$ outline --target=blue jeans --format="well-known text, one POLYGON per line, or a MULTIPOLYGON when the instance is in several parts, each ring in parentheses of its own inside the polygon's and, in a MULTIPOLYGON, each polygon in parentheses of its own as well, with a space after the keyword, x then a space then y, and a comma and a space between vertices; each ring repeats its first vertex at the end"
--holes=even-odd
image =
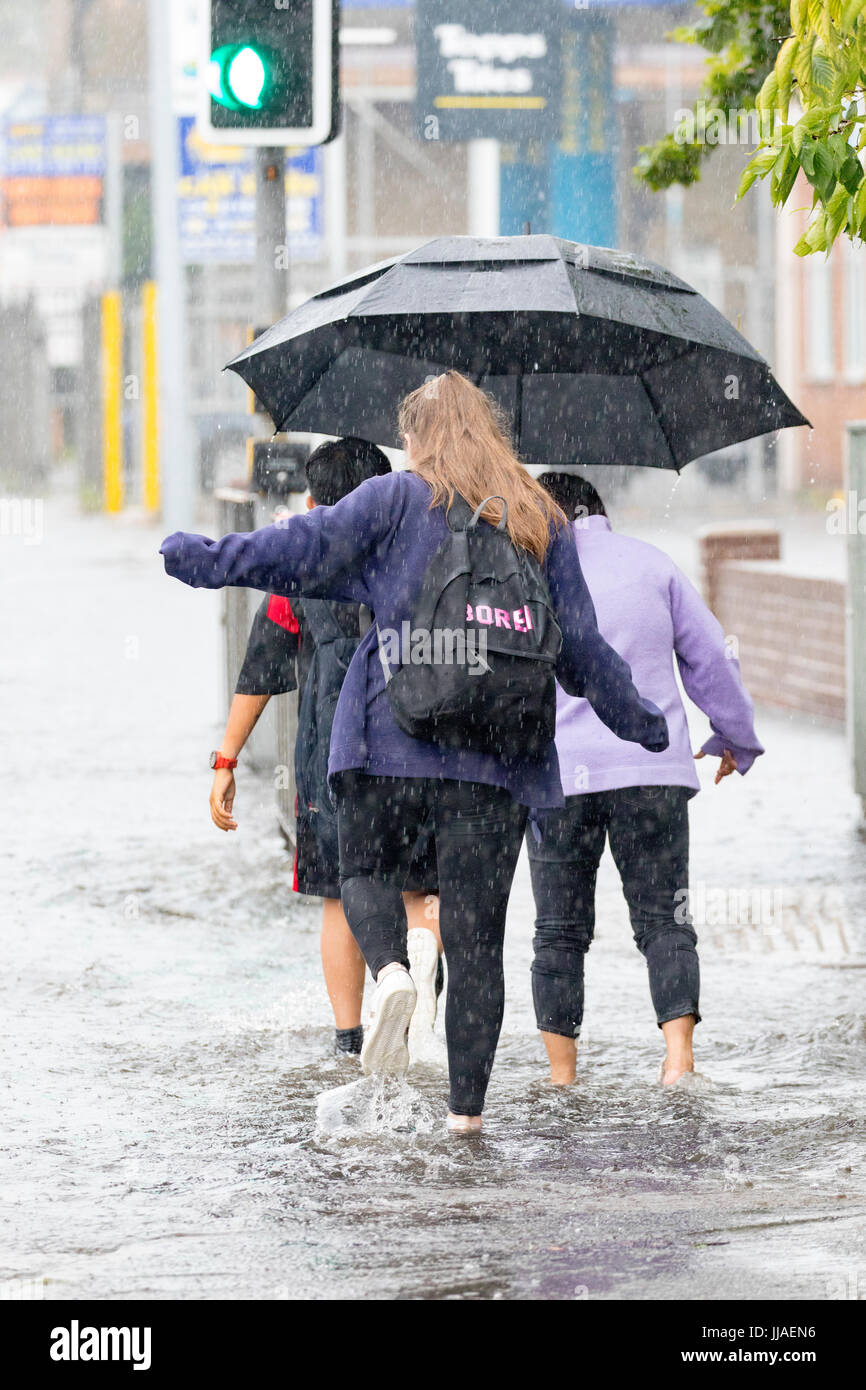
POLYGON ((641 786, 568 797, 565 808, 543 816, 541 843, 530 828, 527 840, 536 910, 532 983, 538 1029, 569 1037, 578 1037, 584 1009, 584 958, 594 935, 596 876, 607 839, 620 874, 637 946, 647 961, 650 990, 658 1024, 691 1014, 699 1021, 699 966, 695 935, 687 909, 689 833, 687 788, 670 786, 641 786))

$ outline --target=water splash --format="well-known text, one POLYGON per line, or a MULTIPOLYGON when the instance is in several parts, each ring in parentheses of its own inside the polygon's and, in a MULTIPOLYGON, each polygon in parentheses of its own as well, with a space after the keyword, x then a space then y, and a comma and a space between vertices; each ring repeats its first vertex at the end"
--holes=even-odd
POLYGON ((666 1091, 682 1091, 708 1093, 715 1091, 718 1087, 708 1076, 698 1072, 684 1072, 666 1091))
POLYGON ((429 1134, 442 1126, 442 1116, 437 1117, 429 1103, 401 1077, 371 1076, 319 1095, 316 1107, 316 1136, 351 1138, 389 1133, 398 1134, 429 1134))

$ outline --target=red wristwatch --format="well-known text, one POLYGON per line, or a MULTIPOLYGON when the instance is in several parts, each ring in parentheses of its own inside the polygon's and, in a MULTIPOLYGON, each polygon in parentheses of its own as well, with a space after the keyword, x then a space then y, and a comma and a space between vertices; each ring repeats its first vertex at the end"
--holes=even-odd
POLYGON ((209 762, 210 768, 215 770, 224 769, 236 769, 239 760, 226 757, 217 751, 211 753, 209 762))

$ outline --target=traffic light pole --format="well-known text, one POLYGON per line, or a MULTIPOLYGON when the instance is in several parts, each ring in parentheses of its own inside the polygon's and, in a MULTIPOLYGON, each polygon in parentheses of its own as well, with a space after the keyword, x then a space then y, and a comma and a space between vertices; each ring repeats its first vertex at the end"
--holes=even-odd
MULTIPOLYGON (((283 317, 288 312, 289 276, 289 258, 286 219, 285 175, 286 160, 284 147, 256 147, 256 249, 254 305, 254 329, 257 334, 283 317)), ((271 703, 270 721, 260 732, 264 762, 268 758, 263 749, 269 748, 272 767, 285 769, 284 775, 275 783, 278 822, 291 849, 296 845, 294 753, 297 730, 298 706, 295 697, 285 696, 271 703)), ((248 442, 248 461, 251 475, 250 488, 255 488, 253 462, 257 441, 251 438, 248 442)), ((271 432, 264 427, 268 417, 255 415, 256 434, 265 436, 271 432)), ((247 618, 243 634, 249 631, 247 618)))
POLYGON ((285 150, 277 147, 256 147, 256 257, 255 266, 254 327, 257 333, 283 317, 288 311, 289 267, 286 217, 285 180, 285 150))

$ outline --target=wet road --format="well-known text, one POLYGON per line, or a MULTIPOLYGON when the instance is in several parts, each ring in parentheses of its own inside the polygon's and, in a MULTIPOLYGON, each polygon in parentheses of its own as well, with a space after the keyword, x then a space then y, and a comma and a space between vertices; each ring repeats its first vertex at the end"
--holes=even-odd
POLYGON ((525 863, 514 889, 507 942, 508 1006, 482 1139, 444 1136, 445 1073, 434 1060, 384 1091, 330 1054, 330 1019, 317 959, 318 906, 293 899, 267 781, 243 776, 237 807, 242 831, 227 841, 208 822, 206 754, 219 736, 218 600, 161 578, 154 531, 132 524, 77 520, 60 500, 48 502, 43 545, 3 537, 2 710, 7 739, 2 856, 4 967, 0 980, 0 1197, 3 1227, 0 1296, 28 1281, 48 1298, 737 1298, 866 1297, 866 898, 866 857, 841 734, 768 715, 758 724, 770 753, 746 780, 707 789, 693 804, 692 884, 702 891, 704 1008, 695 1084, 664 1093, 656 1083, 661 1054, 644 975, 609 862, 601 874, 598 939, 588 965, 588 1004, 579 1085, 564 1093, 547 1089, 529 996, 531 913, 525 863), (757 893, 748 922, 732 924, 731 893, 757 893))

